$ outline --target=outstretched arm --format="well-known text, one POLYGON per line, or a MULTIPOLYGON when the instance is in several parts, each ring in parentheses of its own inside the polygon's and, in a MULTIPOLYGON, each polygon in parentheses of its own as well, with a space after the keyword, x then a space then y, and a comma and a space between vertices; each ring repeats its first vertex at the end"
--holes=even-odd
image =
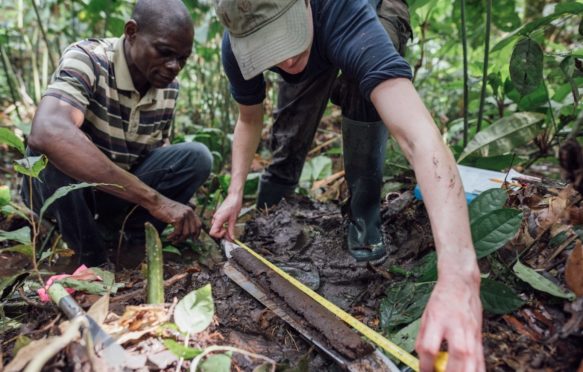
POLYGON ((80 129, 84 119, 83 113, 78 109, 63 101, 51 96, 45 96, 42 100, 35 115, 28 143, 31 149, 45 154, 51 163, 64 173, 80 181, 111 184, 118 185, 123 187, 103 186, 99 188, 106 192, 143 207, 153 216, 163 222, 173 224, 176 229, 169 238, 181 240, 191 236, 197 236, 200 229, 200 222, 191 208, 168 198, 162 195, 144 183, 135 176, 119 167, 108 158, 92 143, 80 129))
POLYGON ((480 276, 471 236, 466 200, 461 180, 452 154, 444 144, 438 130, 412 84, 408 79, 398 78, 384 81, 371 92, 371 99, 384 122, 413 167, 422 192, 430 220, 438 256, 438 280, 424 313, 416 347, 420 357, 421 371, 432 371, 434 361, 443 340, 447 340, 449 355, 448 370, 459 371, 485 371, 482 344, 482 309, 479 294, 480 276))
POLYGON ((242 205, 243 193, 245 183, 253 157, 259 144, 263 122, 263 108, 262 104, 247 106, 239 104, 239 114, 235 128, 234 133, 232 156, 231 184, 230 184, 227 197, 215 213, 213 217, 210 235, 216 238, 221 238, 226 237, 232 240, 235 238, 234 233, 235 224, 242 205))

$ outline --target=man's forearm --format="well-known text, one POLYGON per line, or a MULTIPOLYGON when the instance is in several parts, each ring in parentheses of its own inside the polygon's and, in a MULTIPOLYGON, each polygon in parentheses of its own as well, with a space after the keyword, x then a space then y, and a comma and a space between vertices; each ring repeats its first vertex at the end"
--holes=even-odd
POLYGON ((154 207, 161 195, 145 184, 135 176, 116 165, 108 158, 75 126, 57 123, 37 127, 37 132, 31 135, 29 146, 34 150, 44 153, 52 164, 64 173, 77 180, 86 182, 110 184, 117 186, 101 186, 100 189, 120 198, 142 206, 148 209, 154 207), (50 132, 43 129, 51 127, 50 132))
POLYGON ((469 226, 468 212, 462 183, 454 160, 450 152, 443 143, 439 132, 434 124, 432 119, 409 81, 404 79, 393 79, 383 83, 373 90, 371 98, 383 120, 397 140, 413 167, 424 197, 424 201, 429 215, 439 259, 438 268, 440 276, 455 272, 471 280, 479 281, 479 274, 469 226))
POLYGON ((244 121, 239 117, 235 126, 232 153, 232 159, 231 182, 229 189, 229 194, 242 195, 245 183, 254 155, 257 150, 261 136, 261 132, 263 124, 260 118, 255 117, 248 121, 244 121))

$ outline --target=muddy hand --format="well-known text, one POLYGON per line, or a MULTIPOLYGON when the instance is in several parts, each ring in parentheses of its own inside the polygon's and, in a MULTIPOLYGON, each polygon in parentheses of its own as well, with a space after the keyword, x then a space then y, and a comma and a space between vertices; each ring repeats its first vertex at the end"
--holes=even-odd
POLYGON ((191 207, 169 199, 168 198, 164 198, 163 202, 155 209, 150 212, 153 216, 163 222, 165 222, 173 225, 174 231, 167 237, 174 242, 180 242, 189 238, 197 238, 200 233, 201 226, 201 222, 200 220, 191 207))
POLYGON ((229 195, 224 201, 215 213, 212 219, 212 225, 210 231, 210 235, 215 238, 221 239, 225 238, 231 241, 235 238, 234 230, 236 221, 242 205, 242 198, 234 195, 229 195))

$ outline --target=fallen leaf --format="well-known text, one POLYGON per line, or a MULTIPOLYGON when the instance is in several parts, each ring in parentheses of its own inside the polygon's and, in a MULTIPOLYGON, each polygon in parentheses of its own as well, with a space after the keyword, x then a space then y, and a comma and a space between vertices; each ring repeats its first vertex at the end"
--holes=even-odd
POLYGON ((40 352, 53 342, 57 337, 50 337, 33 341, 26 346, 20 349, 14 358, 6 367, 4 371, 7 372, 15 372, 22 371, 27 364, 40 352))
POLYGON ((91 317, 101 326, 104 322, 107 316, 109 309, 109 294, 107 294, 98 299, 90 308, 87 313, 91 317))
POLYGON ((583 246, 581 241, 577 240, 575 248, 572 251, 567 261, 565 269, 565 277, 567 286, 579 297, 583 296, 583 246))

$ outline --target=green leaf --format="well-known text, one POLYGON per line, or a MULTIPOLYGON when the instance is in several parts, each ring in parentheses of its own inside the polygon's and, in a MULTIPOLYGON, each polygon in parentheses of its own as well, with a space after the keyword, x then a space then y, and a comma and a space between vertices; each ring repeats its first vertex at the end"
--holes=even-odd
POLYGON ((14 169, 18 172, 25 175, 32 177, 37 178, 41 171, 45 168, 48 163, 48 158, 44 155, 39 156, 35 156, 27 157, 23 159, 17 160, 14 165, 14 169))
POLYGON ((470 221, 472 222, 480 217, 503 207, 508 199, 508 195, 507 191, 499 188, 491 189, 485 191, 480 194, 473 200, 469 206, 470 221))
POLYGON ((205 361, 201 363, 199 368, 201 372, 231 372, 231 357, 226 354, 215 354, 217 355, 212 355, 208 357, 205 361))
POLYGON ((225 354, 218 354, 216 355, 212 355, 207 357, 205 361, 201 363, 199 367, 201 372, 231 372, 231 357, 225 354))
POLYGON ((325 156, 318 156, 310 160, 310 164, 312 168, 312 175, 314 180, 320 180, 326 178, 332 174, 332 161, 329 157, 325 156))
POLYGON ((421 323, 421 317, 391 336, 390 339, 399 346, 403 349, 408 352, 413 352, 415 348, 415 343, 417 335, 418 335, 421 323))
POLYGON ((25 245, 31 245, 31 232, 30 227, 26 226, 17 230, 11 231, 0 231, 0 242, 8 240, 9 241, 13 241, 18 242, 25 245))
POLYGON ((493 124, 480 132, 469 142, 458 160, 458 163, 470 155, 475 153, 481 156, 489 156, 502 155, 513 151, 518 147, 527 143, 534 139, 541 130, 541 125, 544 121, 546 115, 532 112, 519 112, 503 118, 493 124))
POLYGON ((171 245, 168 245, 163 248, 163 252, 175 254, 180 256, 182 255, 179 249, 171 245))
POLYGON ((75 279, 68 277, 57 281, 65 287, 70 288, 86 293, 100 295, 104 295, 108 293, 115 294, 122 285, 120 284, 109 284, 104 281, 97 281, 81 280, 75 279))
POLYGON ((208 284, 203 287, 193 291, 180 300, 176 307, 174 314, 174 319, 181 331, 190 334, 201 332, 210 325, 214 314, 214 304, 211 289, 211 285, 208 284))
MULTIPOLYGON (((40 219, 41 221, 46 211, 55 201, 73 191, 84 188, 91 187, 107 185, 108 184, 94 183, 90 183, 82 182, 82 183, 65 186, 61 187, 54 192, 45 202, 42 207, 40 213, 40 219)), ((118 186, 116 185, 108 185, 111 186, 118 186)))
POLYGON ((504 314, 512 312, 522 306, 524 302, 514 293, 512 289, 501 283, 482 277, 480 287, 480 297, 484 310, 493 314, 504 314))
POLYGON ((526 95, 536 89, 543 82, 543 62, 544 56, 541 46, 534 40, 530 38, 525 38, 517 43, 514 48, 510 62, 510 78, 515 87, 522 95, 526 95))
MULTIPOLYGON (((106 288, 113 288, 117 289, 117 287, 121 286, 121 284, 116 287, 115 279, 115 275, 111 272, 102 269, 97 267, 91 267, 90 270, 94 273, 101 278, 102 282, 106 288)), ((115 294, 115 290, 110 293, 115 294)))
POLYGON ((583 3, 566 3, 564 4, 557 4, 554 13, 547 16, 539 18, 522 26, 501 40, 492 48, 490 52, 493 53, 502 49, 510 44, 520 36, 527 36, 540 27, 546 26, 556 19, 566 14, 581 14, 583 11, 583 3))
POLYGON ((19 253, 32 259, 33 257, 33 250, 31 245, 21 244, 7 248, 1 249, 0 248, 0 252, 4 253, 5 252, 10 252, 19 253))
POLYGON ((7 297, 29 276, 29 272, 21 272, 14 275, 6 277, 0 277, 0 301, 5 299, 7 297))
POLYGON ((380 301, 380 315, 381 327, 385 333, 392 333, 395 327, 404 324, 408 324, 421 317, 434 286, 435 282, 425 283, 413 283, 409 281, 392 284, 386 293, 386 297, 380 301))
POLYGON ((423 257, 415 267, 411 271, 417 278, 419 282, 437 281, 437 254, 434 250, 423 257))
POLYGON ((471 229, 473 241, 478 259, 485 257, 494 252, 503 246, 511 239, 512 239, 520 227, 522 219, 522 212, 514 209, 499 209, 480 217, 471 223, 471 229))
POLYGON ((535 289, 547 293, 556 297, 563 298, 571 301, 575 300, 576 296, 574 293, 568 290, 563 290, 557 285, 534 270, 526 266, 518 260, 514 266, 513 270, 517 276, 519 278, 535 289))
POLYGON ((0 143, 6 144, 16 149, 23 155, 25 155, 25 147, 23 142, 14 132, 7 128, 0 128, 0 143))
POLYGON ((9 187, 5 185, 1 185, 3 186, 0 186, 0 207, 2 207, 9 204, 11 201, 11 195, 9 187))
POLYGON ((244 195, 251 196, 249 195, 254 195, 257 193, 261 176, 261 172, 255 172, 253 173, 249 173, 245 182, 244 189, 244 195))
POLYGON ((184 358, 185 360, 189 360, 194 358, 202 353, 202 350, 185 346, 183 344, 179 343, 172 339, 163 339, 163 343, 167 349, 180 358, 184 358))
POLYGON ((579 24, 578 30, 580 35, 583 36, 583 18, 582 18, 579 24))
POLYGON ((493 24, 499 29, 503 31, 509 32, 514 30, 521 25, 521 20, 516 10, 516 0, 497 0, 492 10, 496 13, 492 18, 493 24))

